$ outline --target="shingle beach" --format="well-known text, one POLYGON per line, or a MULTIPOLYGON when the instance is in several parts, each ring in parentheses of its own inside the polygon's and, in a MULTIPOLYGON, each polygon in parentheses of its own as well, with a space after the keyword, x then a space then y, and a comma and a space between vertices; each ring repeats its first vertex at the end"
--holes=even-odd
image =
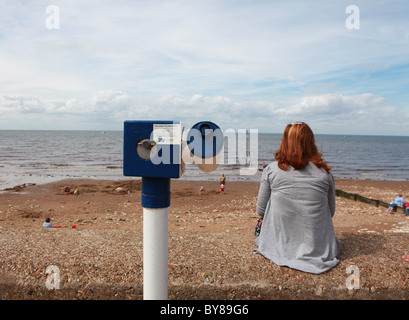
MULTIPOLYGON (((252 252, 256 247, 254 241, 254 230, 258 217, 255 212, 259 183, 226 181, 225 193, 221 193, 217 181, 194 181, 172 180, 169 213, 169 300, 201 299, 282 300, 326 299, 399 300, 409 298, 409 262, 401 257, 409 254, 409 219, 399 212, 392 214, 385 213, 385 208, 337 197, 334 221, 336 235, 342 242, 339 265, 329 271, 316 275, 278 266, 263 257, 252 252), (198 192, 203 184, 205 195, 198 192)), ((20 186, 0 194, 0 299, 5 300, 80 300, 84 299, 109 300, 143 300, 143 246, 141 194, 141 180, 108 181, 92 180, 67 180, 46 184, 20 186), (46 288, 55 269, 59 276, 59 287, 46 288), (47 216, 51 218, 52 224, 61 228, 41 228, 47 216), (61 192, 64 186, 70 187, 70 193, 61 192)), ((405 199, 409 198, 409 182, 354 180, 336 180, 336 189, 388 202, 392 202, 397 192, 402 193, 405 199)))

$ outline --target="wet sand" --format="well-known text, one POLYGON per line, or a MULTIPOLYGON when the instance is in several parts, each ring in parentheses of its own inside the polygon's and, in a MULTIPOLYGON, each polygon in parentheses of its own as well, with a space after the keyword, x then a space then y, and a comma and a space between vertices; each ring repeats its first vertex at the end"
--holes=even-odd
MULTIPOLYGON (((254 228, 258 217, 255 211, 259 183, 227 181, 224 193, 220 193, 218 182, 172 180, 171 190, 172 196, 169 211, 169 300, 188 299, 296 300, 313 299, 387 299, 396 300, 409 298, 409 263, 401 258, 409 253, 408 239, 409 221, 402 213, 389 214, 382 208, 338 197, 334 224, 337 237, 343 242, 338 266, 323 274, 316 275, 278 266, 261 256, 251 253, 256 247, 254 241, 254 228), (350 289, 346 287, 359 270, 359 289, 350 289), (198 192, 203 184, 205 195, 198 192)), ((67 299, 130 300, 143 298, 142 253, 142 232, 141 181, 136 179, 116 181, 84 180, 69 180, 37 185, 23 185, 0 194, 0 300, 22 299, 67 299), (46 272, 48 266, 57 266, 59 274, 59 288, 49 289, 45 286, 51 275, 46 272), (46 217, 61 228, 45 229, 41 227, 46 217), (67 195, 61 191, 64 186, 69 186, 71 192, 67 195), (79 194, 72 194, 77 189, 79 194)), ((398 191, 409 199, 409 182, 352 180, 337 180, 335 188, 391 203, 398 191)))

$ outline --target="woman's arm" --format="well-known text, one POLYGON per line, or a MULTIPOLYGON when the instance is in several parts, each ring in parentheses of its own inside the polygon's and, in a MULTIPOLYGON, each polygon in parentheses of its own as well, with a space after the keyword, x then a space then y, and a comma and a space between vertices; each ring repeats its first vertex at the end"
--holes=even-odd
POLYGON ((330 172, 328 175, 329 181, 328 200, 329 207, 331 215, 331 217, 333 217, 335 213, 336 202, 335 187, 335 183, 333 175, 330 172))
POLYGON ((268 202, 270 198, 271 192, 270 183, 268 177, 268 170, 265 169, 263 172, 260 185, 257 201, 257 206, 256 211, 259 216, 264 217, 265 210, 268 202))

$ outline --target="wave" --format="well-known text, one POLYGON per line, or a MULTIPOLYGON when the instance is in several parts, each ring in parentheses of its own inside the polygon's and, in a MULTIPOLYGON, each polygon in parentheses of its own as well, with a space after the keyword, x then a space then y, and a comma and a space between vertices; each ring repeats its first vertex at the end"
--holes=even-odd
POLYGON ((57 167, 69 167, 74 166, 73 164, 63 163, 53 163, 50 165, 57 167))

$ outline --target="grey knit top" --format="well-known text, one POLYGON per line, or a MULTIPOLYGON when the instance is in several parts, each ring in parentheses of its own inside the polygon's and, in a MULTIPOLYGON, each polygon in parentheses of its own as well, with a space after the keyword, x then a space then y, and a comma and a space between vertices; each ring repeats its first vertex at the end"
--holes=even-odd
POLYGON ((322 169, 318 168, 311 162, 304 168, 300 170, 294 170, 290 165, 285 172, 278 167, 277 162, 273 162, 263 170, 257 202, 257 213, 264 218, 260 235, 254 240, 259 248, 253 252, 261 254, 278 265, 292 268, 311 273, 322 273, 337 265, 339 261, 337 257, 340 247, 340 242, 335 235, 332 218, 335 213, 335 184, 333 176, 322 169))

